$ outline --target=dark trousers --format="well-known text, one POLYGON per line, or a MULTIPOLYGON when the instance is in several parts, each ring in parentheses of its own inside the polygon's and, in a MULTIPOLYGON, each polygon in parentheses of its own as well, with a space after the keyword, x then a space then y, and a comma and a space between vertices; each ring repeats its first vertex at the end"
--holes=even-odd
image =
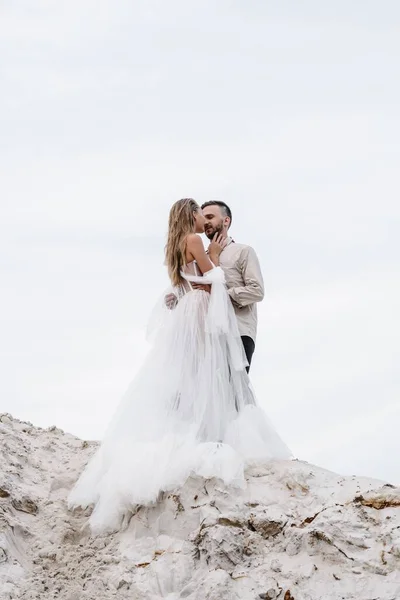
POLYGON ((245 367, 248 373, 250 368, 252 358, 255 348, 255 343, 253 339, 251 337, 247 336, 241 336, 242 341, 246 356, 249 367, 245 367))

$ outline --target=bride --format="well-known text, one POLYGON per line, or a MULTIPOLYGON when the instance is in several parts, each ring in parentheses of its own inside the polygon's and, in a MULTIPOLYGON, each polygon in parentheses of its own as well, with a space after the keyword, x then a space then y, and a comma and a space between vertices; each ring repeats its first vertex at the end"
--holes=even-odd
POLYGON ((183 485, 191 473, 207 478, 216 477, 233 486, 245 487, 244 469, 248 464, 273 458, 290 459, 291 453, 257 404, 246 370, 247 364, 233 308, 224 284, 224 274, 219 264, 219 257, 225 244, 220 236, 215 237, 206 253, 199 234, 203 233, 205 220, 197 203, 191 199, 182 199, 173 205, 170 212, 166 256, 166 263, 174 295, 178 301, 172 311, 162 302, 154 312, 151 321, 153 344, 145 363, 131 384, 109 426, 101 446, 89 462, 69 496, 69 507, 95 505, 89 522, 94 533, 119 529, 125 515, 135 510, 137 506, 155 503, 161 492, 169 492, 183 485), (195 283, 210 284, 209 292, 191 287, 195 283))

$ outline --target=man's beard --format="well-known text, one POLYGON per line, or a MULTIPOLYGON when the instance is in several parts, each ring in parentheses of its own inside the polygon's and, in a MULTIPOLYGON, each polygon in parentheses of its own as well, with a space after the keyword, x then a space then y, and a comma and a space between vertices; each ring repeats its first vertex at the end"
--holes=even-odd
POLYGON ((210 228, 205 231, 206 238, 207 237, 211 241, 216 233, 220 234, 223 233, 223 225, 221 222, 221 224, 217 226, 214 228, 210 228))

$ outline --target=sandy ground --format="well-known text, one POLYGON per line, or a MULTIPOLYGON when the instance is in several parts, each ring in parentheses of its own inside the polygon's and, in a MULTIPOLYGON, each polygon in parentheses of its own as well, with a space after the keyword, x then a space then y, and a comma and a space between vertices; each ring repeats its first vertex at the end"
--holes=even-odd
POLYGON ((113 598, 128 600, 177 600, 183 598, 190 600, 400 600, 400 490, 385 482, 366 478, 344 477, 301 461, 272 461, 247 471, 247 490, 240 492, 226 488, 217 481, 192 478, 179 490, 162 498, 157 506, 142 508, 134 515, 128 515, 120 531, 112 535, 92 537, 87 526, 88 511, 69 512, 66 505, 67 494, 97 444, 82 441, 54 427, 44 430, 6 415, 0 415, 0 599, 51 600, 107 600, 113 598))

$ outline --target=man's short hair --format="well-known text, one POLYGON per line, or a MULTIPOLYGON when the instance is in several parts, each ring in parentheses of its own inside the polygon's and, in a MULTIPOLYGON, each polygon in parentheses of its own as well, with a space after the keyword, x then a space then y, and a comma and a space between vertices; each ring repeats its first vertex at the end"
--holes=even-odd
POLYGON ((229 217, 230 219, 230 224, 232 224, 232 214, 231 210, 227 204, 221 201, 208 201, 204 203, 201 207, 202 210, 208 206, 211 206, 216 205, 220 207, 222 212, 225 217, 229 217))

